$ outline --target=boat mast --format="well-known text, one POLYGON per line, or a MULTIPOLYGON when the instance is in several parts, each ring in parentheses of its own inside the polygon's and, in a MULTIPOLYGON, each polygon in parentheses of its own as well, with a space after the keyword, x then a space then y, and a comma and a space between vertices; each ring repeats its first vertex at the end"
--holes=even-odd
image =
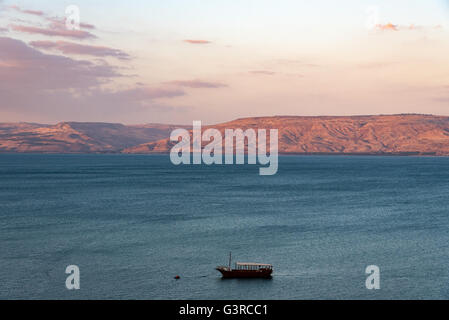
POLYGON ((229 270, 231 270, 231 266, 232 252, 230 252, 229 257, 229 270))

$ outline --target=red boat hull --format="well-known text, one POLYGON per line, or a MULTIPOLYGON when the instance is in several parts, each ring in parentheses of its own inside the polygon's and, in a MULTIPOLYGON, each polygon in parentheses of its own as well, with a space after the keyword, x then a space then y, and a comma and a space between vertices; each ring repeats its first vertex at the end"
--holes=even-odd
POLYGON ((217 270, 221 273, 223 278, 271 278, 272 271, 271 269, 251 270, 229 270, 222 268, 217 268, 217 270))

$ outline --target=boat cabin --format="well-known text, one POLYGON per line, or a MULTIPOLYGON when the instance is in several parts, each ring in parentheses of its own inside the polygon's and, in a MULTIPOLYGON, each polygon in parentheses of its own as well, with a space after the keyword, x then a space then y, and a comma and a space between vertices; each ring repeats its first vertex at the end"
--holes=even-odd
POLYGON ((247 263, 237 262, 235 265, 235 270, 248 271, 267 270, 272 270, 272 266, 271 264, 251 263, 247 263))

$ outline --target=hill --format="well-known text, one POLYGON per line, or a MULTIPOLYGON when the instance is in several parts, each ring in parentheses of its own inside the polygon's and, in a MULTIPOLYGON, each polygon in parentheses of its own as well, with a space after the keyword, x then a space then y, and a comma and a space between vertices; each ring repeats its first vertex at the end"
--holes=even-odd
MULTIPOLYGON (((240 128, 244 130, 249 128, 274 129, 279 129, 279 152, 285 154, 387 154, 410 155, 449 155, 449 117, 426 115, 407 114, 403 115, 353 116, 341 116, 305 117, 285 116, 250 118, 241 119, 221 124, 209 126, 220 130, 224 138, 224 129, 240 128)), ((167 139, 147 143, 122 150, 126 153, 168 153, 174 144, 167 139)), ((208 128, 204 126, 203 131, 208 128)))
POLYGON ((0 152, 33 153, 95 153, 118 152, 125 148, 148 142, 162 139, 168 136, 172 130, 180 126, 176 126, 159 124, 152 124, 128 126, 122 124, 102 123, 92 123, 64 122, 54 125, 24 123, 0 123, 0 152))

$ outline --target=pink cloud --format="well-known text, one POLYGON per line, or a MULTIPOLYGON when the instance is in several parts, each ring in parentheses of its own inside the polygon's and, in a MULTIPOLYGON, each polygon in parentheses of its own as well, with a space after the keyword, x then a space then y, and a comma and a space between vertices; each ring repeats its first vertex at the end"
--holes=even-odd
POLYGON ((275 75, 276 73, 271 71, 261 70, 257 70, 253 71, 250 71, 251 74, 266 75, 275 75))
POLYGON ((10 30, 7 28, 0 27, 0 33, 7 32, 10 30))
POLYGON ((88 29, 92 30, 96 28, 94 25, 85 23, 80 23, 80 27, 84 29, 88 29))
POLYGON ((444 28, 440 25, 434 26, 426 26, 413 24, 407 25, 397 25, 390 23, 386 23, 388 24, 378 24, 374 27, 378 30, 383 31, 402 31, 406 30, 413 31, 427 31, 444 28))
MULTIPOLYGON (((49 17, 44 18, 51 23, 50 28, 53 29, 63 29, 65 28, 66 18, 49 17)), ((37 10, 22 9, 22 8, 16 5, 11 5, 13 6, 8 7, 22 13, 27 14, 44 17, 46 15, 43 11, 37 10)), ((83 29, 94 30, 95 26, 91 24, 81 22, 79 27, 83 29)))
POLYGON ((398 31, 398 25, 395 25, 391 23, 386 23, 388 24, 378 24, 376 25, 376 29, 384 31, 398 31))
POLYGON ((66 22, 65 18, 51 17, 46 17, 45 20, 50 23, 45 27, 41 27, 22 25, 12 25, 11 27, 14 31, 27 33, 32 34, 39 34, 48 36, 52 37, 54 36, 71 38, 75 39, 79 39, 96 38, 96 36, 88 31, 82 29, 92 30, 96 28, 94 25, 86 23, 80 23, 80 30, 66 28, 66 22))
MULTIPOLYGON (((50 18, 45 19, 51 23, 50 26, 51 29, 66 29, 66 19, 62 18, 52 17, 48 17, 50 18)), ((86 23, 82 23, 82 21, 79 25, 81 29, 84 29, 93 30, 97 28, 94 25, 86 23)))
POLYGON ((227 85, 220 83, 214 82, 210 82, 198 80, 176 80, 174 81, 166 82, 166 84, 173 85, 181 87, 196 88, 216 88, 227 87, 227 85))
POLYGON ((35 10, 29 10, 23 9, 16 5, 8 7, 19 12, 33 15, 43 17, 43 19, 49 23, 47 27, 28 26, 26 20, 24 23, 26 24, 19 25, 15 24, 10 26, 14 31, 32 34, 37 34, 49 36, 54 37, 52 36, 66 37, 70 38, 79 39, 96 38, 96 36, 89 32, 81 29, 94 30, 95 26, 91 24, 85 23, 79 23, 79 30, 67 28, 66 23, 66 18, 52 17, 47 17, 43 11, 35 10))
POLYGON ((45 54, 28 46, 22 41, 6 37, 0 37, 0 61, 2 61, 0 68, 1 87, 4 89, 17 90, 23 90, 27 88, 37 90, 69 89, 70 88, 86 88, 102 84, 105 80, 121 76, 114 67, 107 64, 95 64, 91 62, 82 60, 76 60, 61 56, 45 54))
POLYGON ((124 76, 117 72, 117 68, 104 62, 98 63, 61 56, 43 53, 20 40, 0 36, 0 92, 0 110, 19 112, 30 114, 56 114, 62 116, 76 117, 82 114, 86 115, 93 114, 99 116, 115 112, 120 114, 139 111, 143 108, 162 111, 175 110, 157 102, 158 99, 179 97, 186 94, 181 88, 162 87, 135 86, 125 89, 103 89, 103 85, 124 76))
POLYGON ((104 93, 113 99, 117 99, 121 101, 136 101, 143 102, 152 100, 156 99, 167 98, 172 98, 186 95, 184 91, 178 89, 174 89, 153 87, 138 87, 136 88, 127 89, 119 91, 105 91, 104 93))
POLYGON ((128 54, 120 50, 101 46, 83 45, 70 42, 62 41, 34 41, 29 44, 35 48, 44 49, 52 49, 57 50, 65 54, 92 55, 90 56, 104 57, 109 56, 117 58, 122 60, 126 60, 130 58, 128 54))
POLYGON ((42 11, 34 10, 30 10, 22 9, 18 6, 16 5, 11 5, 10 8, 22 13, 27 14, 38 16, 44 16, 44 12, 42 11))
POLYGON ((192 44, 207 44, 211 43, 210 41, 206 40, 198 40, 186 39, 188 40, 184 40, 184 42, 192 44))
POLYGON ((96 38, 96 36, 87 31, 79 30, 72 30, 60 28, 56 29, 49 29, 37 27, 28 26, 20 25, 11 25, 12 30, 19 32, 22 32, 32 34, 39 34, 49 36, 56 36, 73 38, 80 39, 92 38, 96 38))

